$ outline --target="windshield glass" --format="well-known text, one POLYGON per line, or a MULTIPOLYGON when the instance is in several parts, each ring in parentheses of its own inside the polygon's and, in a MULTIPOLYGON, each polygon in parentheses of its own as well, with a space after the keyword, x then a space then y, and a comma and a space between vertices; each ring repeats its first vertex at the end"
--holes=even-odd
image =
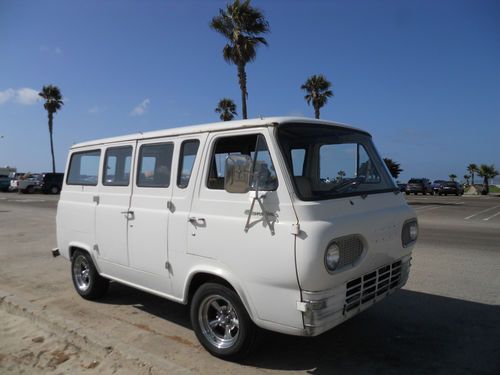
POLYGON ((293 178, 296 192, 299 197, 304 200, 317 200, 337 198, 342 196, 363 195, 398 190, 373 146, 370 135, 364 132, 327 125, 307 124, 281 124, 277 131, 279 143, 288 165, 288 169, 293 178))

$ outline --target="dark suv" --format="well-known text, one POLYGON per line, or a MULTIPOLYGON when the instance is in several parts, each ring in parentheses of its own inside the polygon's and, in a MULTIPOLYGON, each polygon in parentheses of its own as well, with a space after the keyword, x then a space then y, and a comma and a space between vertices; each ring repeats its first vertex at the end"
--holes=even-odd
POLYGON ((406 194, 408 195, 413 192, 416 196, 419 193, 423 193, 421 194, 425 195, 428 193, 432 195, 434 194, 431 184, 430 180, 425 178, 413 178, 408 181, 406 188, 406 194))
POLYGON ((43 193, 48 194, 48 193, 53 194, 58 194, 61 190, 64 178, 64 173, 44 173, 43 178, 39 187, 43 193))
POLYGON ((440 185, 438 192, 440 196, 444 194, 444 195, 453 194, 457 196, 462 195, 464 191, 462 185, 455 181, 447 181, 440 185))

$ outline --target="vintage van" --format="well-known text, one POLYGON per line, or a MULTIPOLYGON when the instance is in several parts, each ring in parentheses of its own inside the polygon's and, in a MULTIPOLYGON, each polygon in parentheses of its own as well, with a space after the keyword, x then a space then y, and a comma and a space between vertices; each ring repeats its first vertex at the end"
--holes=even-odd
POLYGON ((98 140, 74 145, 69 152, 65 177, 57 212, 57 249, 52 250, 71 261, 71 274, 75 289, 85 299, 95 299, 104 295, 111 280, 190 306, 191 322, 199 341, 213 355, 232 359, 243 356, 251 347, 257 327, 293 335, 316 336, 332 328, 384 298, 405 284, 408 278, 412 249, 419 233, 416 214, 407 204, 373 145, 371 136, 365 131, 332 122, 300 118, 281 117, 227 122, 171 129, 98 140))

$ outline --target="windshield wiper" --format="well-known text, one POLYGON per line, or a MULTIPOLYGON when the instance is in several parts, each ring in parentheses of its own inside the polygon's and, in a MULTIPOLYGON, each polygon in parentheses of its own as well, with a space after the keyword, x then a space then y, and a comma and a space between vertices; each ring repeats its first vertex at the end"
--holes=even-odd
POLYGON ((358 186, 365 181, 365 177, 358 177, 351 179, 342 181, 337 185, 330 189, 330 192, 335 193, 343 192, 344 191, 350 189, 350 191, 356 190, 358 186))

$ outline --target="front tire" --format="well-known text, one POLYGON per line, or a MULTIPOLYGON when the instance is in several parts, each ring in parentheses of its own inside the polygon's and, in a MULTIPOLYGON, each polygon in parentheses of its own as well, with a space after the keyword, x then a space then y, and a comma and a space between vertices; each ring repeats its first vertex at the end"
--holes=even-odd
POLYGON ((73 255, 71 262, 71 273, 74 286, 78 294, 82 297, 89 300, 95 300, 104 296, 108 290, 109 284, 109 280, 104 278, 99 275, 90 255, 86 252, 79 250, 77 250, 73 255))
POLYGON ((192 326, 199 341, 206 350, 213 355, 220 358, 230 360, 236 360, 241 358, 249 352, 254 341, 256 332, 256 327, 250 318, 244 306, 236 292, 223 285, 212 283, 205 283, 196 292, 192 300, 190 314, 192 326))

